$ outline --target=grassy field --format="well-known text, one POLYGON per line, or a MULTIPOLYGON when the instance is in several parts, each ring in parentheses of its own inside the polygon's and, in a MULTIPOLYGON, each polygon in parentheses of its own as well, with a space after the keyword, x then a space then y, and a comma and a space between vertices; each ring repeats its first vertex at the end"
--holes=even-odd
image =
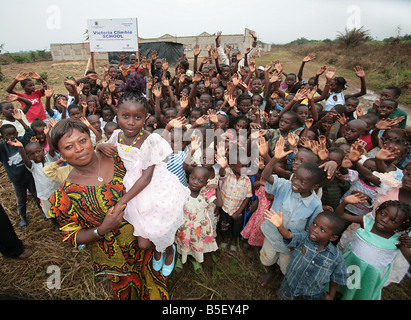
MULTIPOLYGON (((90 257, 87 249, 81 250, 69 247, 54 230, 52 224, 43 220, 32 199, 28 202, 28 214, 29 226, 23 231, 19 231, 15 196, 13 188, 1 166, 0 171, 0 199, 14 226, 17 234, 24 244, 32 248, 34 252, 30 258, 24 261, 0 257, 0 266, 2 273, 0 280, 0 299, 56 300, 60 299, 93 300, 112 299, 109 280, 102 276, 94 278, 90 266, 90 257), (47 272, 47 268, 54 265, 60 268, 62 281, 60 289, 48 289, 47 280, 51 274, 47 272)), ((258 277, 267 270, 260 263, 257 251, 251 249, 241 240, 239 252, 235 253, 220 250, 207 255, 201 272, 195 273, 189 260, 181 272, 173 272, 168 281, 170 298, 176 300, 267 300, 276 299, 276 293, 282 278, 273 279, 265 288, 258 284, 258 277)), ((65 76, 70 75, 77 77, 82 75, 86 68, 87 62, 55 62, 50 61, 25 64, 14 64, 2 66, 2 71, 6 79, 0 83, 0 89, 2 93, 18 72, 25 71, 47 72, 49 85, 53 85, 56 93, 66 93, 62 82, 65 76)), ((257 64, 264 65, 273 60, 280 59, 288 72, 297 72, 303 56, 288 52, 283 49, 257 59, 257 64)), ((401 284, 393 284, 383 290, 383 300, 408 300, 411 296, 411 278, 405 277, 401 284)), ((324 62, 317 60, 307 64, 304 75, 312 75, 324 62)), ((341 69, 347 76, 351 88, 359 84, 353 72, 341 69)), ((97 72, 102 73, 104 61, 97 61, 97 72)), ((18 86, 15 90, 22 90, 18 86)))

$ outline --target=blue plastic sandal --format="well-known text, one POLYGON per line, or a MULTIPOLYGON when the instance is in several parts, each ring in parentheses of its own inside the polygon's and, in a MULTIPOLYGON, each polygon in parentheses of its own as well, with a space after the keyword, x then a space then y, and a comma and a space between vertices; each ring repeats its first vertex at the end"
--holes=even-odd
POLYGON ((160 260, 156 260, 155 257, 154 253, 153 256, 153 260, 152 262, 153 268, 155 271, 159 271, 163 266, 164 262, 164 257, 162 252, 161 255, 160 260))
POLYGON ((163 276, 169 276, 173 270, 174 269, 175 261, 176 251, 176 247, 174 243, 173 246, 174 251, 172 263, 169 265, 163 264, 162 271, 163 276))

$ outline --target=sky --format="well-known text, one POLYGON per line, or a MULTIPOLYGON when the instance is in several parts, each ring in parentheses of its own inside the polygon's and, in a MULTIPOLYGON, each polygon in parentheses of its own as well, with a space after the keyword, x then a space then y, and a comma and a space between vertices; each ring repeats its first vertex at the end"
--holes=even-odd
POLYGON ((315 40, 334 39, 339 31, 343 32, 345 28, 362 27, 369 30, 372 37, 379 40, 396 35, 398 26, 401 28, 400 35, 411 34, 411 1, 407 0, 314 0, 310 1, 302 0, 283 1, 273 0, 227 0, 158 0, 154 1, 112 0, 72 0, 68 1, 56 0, 39 0, 35 1, 19 0, 0 0, 1 5, 0 16, 0 44, 4 44, 3 52, 13 52, 33 50, 50 50, 50 43, 84 43, 83 33, 87 28, 87 19, 138 18, 138 35, 143 38, 155 38, 167 33, 176 36, 190 36, 207 32, 212 34, 222 30, 222 34, 243 34, 246 28, 255 30, 260 40, 266 43, 284 44, 302 37, 315 40))

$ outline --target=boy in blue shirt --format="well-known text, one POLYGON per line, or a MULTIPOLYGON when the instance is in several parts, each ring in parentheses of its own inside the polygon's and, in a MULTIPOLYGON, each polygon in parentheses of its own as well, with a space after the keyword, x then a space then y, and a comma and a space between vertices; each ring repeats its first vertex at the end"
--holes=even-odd
POLYGON ((271 209, 266 211, 265 215, 265 219, 271 223, 277 228, 284 239, 284 242, 288 248, 293 249, 291 260, 284 278, 278 291, 278 298, 282 300, 293 300, 300 296, 306 300, 316 300, 320 299, 333 300, 339 284, 346 285, 348 278, 348 274, 346 265, 341 253, 330 241, 336 241, 344 229, 344 221, 337 215, 330 211, 324 211, 318 214, 310 226, 309 231, 291 230, 285 228, 283 224, 283 215, 281 211, 278 214, 271 209), (329 292, 326 294, 326 287, 329 283, 329 292))
MULTIPOLYGON (((265 188, 267 193, 274 195, 274 199, 271 209, 277 212, 280 211, 284 213, 284 226, 290 229, 301 230, 308 229, 317 214, 323 211, 321 201, 314 191, 318 189, 325 174, 323 169, 319 168, 317 163, 311 162, 306 162, 300 165, 289 181, 272 174, 273 169, 275 164, 278 160, 283 158, 293 150, 284 152, 284 142, 281 138, 277 143, 274 152, 274 156, 267 164, 262 173, 262 178, 266 180, 265 188)), ((291 258, 291 252, 284 244, 282 236, 276 227, 268 221, 264 221, 261 226, 261 230, 265 237, 263 245, 260 252, 260 259, 263 265, 270 267, 268 273, 260 277, 260 284, 264 286, 275 274, 275 269, 274 265, 278 264, 284 275, 291 258)))

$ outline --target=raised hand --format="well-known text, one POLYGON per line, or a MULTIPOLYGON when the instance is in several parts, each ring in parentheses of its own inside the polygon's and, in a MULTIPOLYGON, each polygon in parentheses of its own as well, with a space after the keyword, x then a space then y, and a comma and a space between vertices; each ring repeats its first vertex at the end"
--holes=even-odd
POLYGON ((320 159, 321 160, 323 161, 327 159, 329 154, 329 152, 326 145, 325 141, 320 141, 319 148, 318 147, 318 152, 317 154, 320 159))
POLYGON ((41 79, 40 75, 33 71, 31 72, 29 72, 29 77, 36 80, 41 79))
POLYGON ((276 143, 274 153, 274 157, 279 160, 284 158, 294 151, 292 150, 284 151, 285 143, 285 139, 281 136, 276 143))
POLYGON ((56 125, 58 121, 52 118, 49 119, 49 124, 50 124, 52 128, 56 125))
POLYGON ((304 62, 309 62, 315 59, 315 55, 311 54, 310 54, 304 58, 303 61, 304 62))
POLYGON ((312 124, 313 126, 314 120, 313 118, 308 118, 310 119, 306 119, 305 122, 304 122, 307 129, 311 128, 312 124))
POLYGON ((218 117, 215 110, 209 109, 207 112, 208 117, 210 121, 210 122, 214 123, 214 125, 218 123, 218 117))
POLYGON ((17 101, 18 97, 18 95, 9 93, 5 95, 5 99, 9 102, 12 102, 17 101))
POLYGON ((29 77, 29 73, 27 72, 20 72, 15 78, 16 81, 22 81, 29 77))
POLYGON ((264 156, 268 154, 269 148, 268 143, 264 137, 260 135, 259 138, 259 142, 258 149, 261 156, 264 156))
POLYGON ((334 78, 336 71, 336 69, 335 68, 331 66, 332 67, 329 67, 325 73, 325 77, 329 80, 332 80, 334 78))
POLYGON ((289 145, 289 150, 293 150, 298 144, 298 138, 296 138, 296 137, 293 133, 289 132, 287 136, 287 140, 289 145))
POLYGON ((356 73, 357 77, 362 78, 366 77, 365 76, 365 72, 363 68, 361 66, 357 65, 354 69, 355 73, 356 73))
POLYGON ((397 159, 401 152, 399 148, 395 146, 389 145, 384 145, 383 148, 381 148, 375 156, 375 158, 384 161, 391 161, 397 159))
POLYGON ((180 108, 185 109, 187 108, 188 104, 188 97, 186 96, 182 96, 180 99, 180 108))
POLYGON ((273 209, 268 209, 270 210, 266 210, 264 214, 264 219, 269 221, 275 226, 278 228, 282 226, 283 224, 283 213, 280 211, 278 211, 278 215, 273 209))
POLYGON ((200 126, 206 124, 208 121, 209 120, 207 115, 204 115, 200 117, 195 121, 196 126, 200 126))
POLYGON ((20 148, 23 147, 22 141, 21 143, 19 140, 15 139, 13 140, 7 140, 7 143, 12 146, 20 148))
POLYGON ((201 147, 202 142, 200 137, 196 135, 195 134, 192 138, 191 136, 191 141, 190 143, 192 152, 196 151, 197 150, 201 147))
POLYGON ((348 159, 353 163, 359 161, 359 160, 364 152, 364 148, 360 142, 359 141, 355 141, 351 146, 350 152, 348 156, 348 159))
POLYGON ((337 121, 343 126, 348 123, 349 118, 344 115, 346 114, 337 114, 337 121))
POLYGON ((155 96, 155 97, 159 99, 160 98, 162 93, 161 92, 161 87, 159 85, 155 85, 153 89, 152 90, 152 91, 155 96))
POLYGON ((314 95, 317 91, 317 88, 319 87, 315 86, 314 86, 312 90, 309 90, 308 88, 307 95, 308 100, 312 100, 314 96, 314 95))
POLYGON ((367 197, 365 194, 361 193, 353 193, 343 199, 347 203, 351 204, 355 204, 367 202, 367 197))
POLYGON ((13 118, 18 121, 22 119, 22 115, 20 111, 18 110, 20 109, 14 109, 12 113, 13 118))
POLYGON ((302 146, 302 147, 307 149, 311 149, 311 140, 306 137, 301 137, 299 141, 299 145, 302 146))
POLYGON ((53 87, 47 85, 46 89, 45 90, 45 94, 46 98, 51 98, 53 96, 54 92, 54 91, 53 87))
POLYGON ((316 76, 320 76, 321 75, 326 71, 327 68, 324 64, 323 67, 322 65, 316 73, 316 76))

